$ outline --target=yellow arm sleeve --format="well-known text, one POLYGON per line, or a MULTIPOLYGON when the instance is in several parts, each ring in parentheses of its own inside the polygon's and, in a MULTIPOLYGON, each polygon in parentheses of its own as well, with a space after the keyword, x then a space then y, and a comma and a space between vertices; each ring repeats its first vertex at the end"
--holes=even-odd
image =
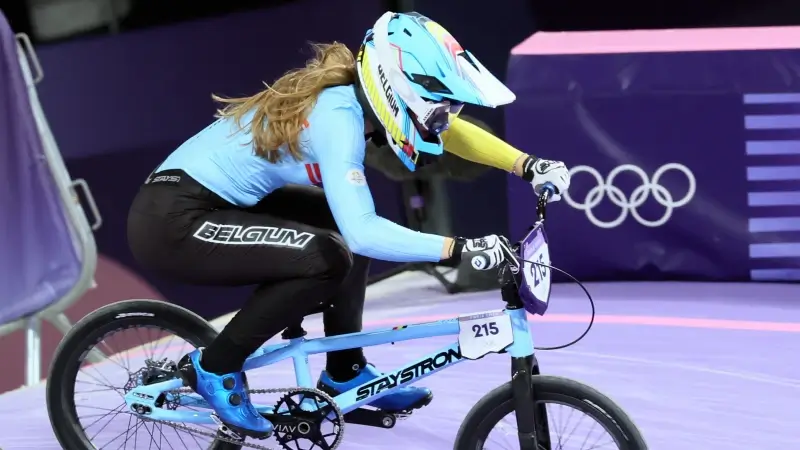
POLYGON ((445 151, 456 155, 469 161, 511 172, 514 170, 514 164, 524 153, 483 129, 462 119, 456 118, 450 125, 449 129, 441 134, 445 151))

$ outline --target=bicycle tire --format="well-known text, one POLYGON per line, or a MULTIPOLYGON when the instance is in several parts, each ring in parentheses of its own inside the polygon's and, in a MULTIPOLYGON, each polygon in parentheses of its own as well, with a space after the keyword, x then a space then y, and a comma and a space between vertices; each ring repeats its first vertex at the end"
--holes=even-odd
MULTIPOLYGON (((594 389, 579 382, 562 377, 535 375, 532 379, 538 402, 556 402, 568 405, 584 412, 605 427, 619 445, 620 450, 647 450, 647 446, 640 431, 624 410, 605 395, 594 389)), ((486 439, 495 425, 507 415, 513 412, 513 393, 510 381, 488 393, 467 414, 458 432, 454 445, 454 450, 481 450, 486 439)))
MULTIPOLYGON (((116 331, 135 327, 154 326, 171 332, 197 347, 207 346, 214 340, 218 333, 207 321, 187 309, 163 301, 153 300, 127 300, 101 307, 81 319, 64 337, 57 348, 49 372, 46 389, 46 400, 49 419, 57 439, 63 448, 73 450, 94 449, 95 447, 85 434, 79 421, 75 404, 75 383, 82 359, 85 353, 106 336, 116 331)), ((241 446, 213 440, 208 450, 240 450, 241 446)))

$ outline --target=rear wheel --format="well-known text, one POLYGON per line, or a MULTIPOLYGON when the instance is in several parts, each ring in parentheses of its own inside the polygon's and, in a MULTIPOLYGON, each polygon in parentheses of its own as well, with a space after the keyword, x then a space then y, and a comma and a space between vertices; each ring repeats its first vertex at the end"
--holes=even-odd
MULTIPOLYGON (((531 378, 537 397, 538 412, 546 408, 548 423, 550 445, 546 446, 547 439, 539 439, 539 450, 619 449, 624 450, 646 450, 647 446, 638 428, 621 408, 605 395, 588 386, 566 378, 537 375, 531 378), (589 431, 587 436, 573 434, 579 429, 589 431), (576 415, 587 417, 591 420, 575 419, 576 415), (570 432, 569 436, 562 436, 564 431, 570 432)), ((511 449, 519 447, 513 403, 513 393, 510 382, 497 388, 482 398, 467 415, 461 426, 453 450, 511 449)))
MULTIPOLYGON (((188 310, 166 302, 151 300, 128 300, 103 307, 91 313, 78 322, 63 339, 55 353, 48 380, 46 396, 49 417, 55 434, 62 447, 72 450, 103 448, 200 448, 218 450, 239 450, 242 446, 221 442, 171 427, 167 424, 145 421, 129 411, 122 396, 139 383, 160 376, 172 376, 169 371, 160 369, 165 363, 174 362, 195 348, 208 346, 217 336, 216 330, 204 319, 188 310)), ((216 434, 216 427, 207 426, 205 431, 216 434)), ((164 407, 185 408, 178 404, 164 407)))

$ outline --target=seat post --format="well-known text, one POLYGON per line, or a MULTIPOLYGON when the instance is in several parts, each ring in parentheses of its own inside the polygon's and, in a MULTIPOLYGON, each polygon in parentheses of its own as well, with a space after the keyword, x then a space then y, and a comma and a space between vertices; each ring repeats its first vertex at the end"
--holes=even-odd
MULTIPOLYGON (((283 331, 281 335, 282 339, 287 340, 296 339, 301 338, 307 335, 307 333, 302 326, 302 319, 296 324, 288 327, 283 331)), ((334 305, 328 304, 321 304, 316 307, 310 311, 305 314, 306 317, 314 314, 323 313, 327 310, 334 307, 334 305)))
POLYGON ((281 334, 282 339, 287 340, 301 338, 307 335, 307 333, 302 326, 302 321, 295 325, 287 327, 281 334))

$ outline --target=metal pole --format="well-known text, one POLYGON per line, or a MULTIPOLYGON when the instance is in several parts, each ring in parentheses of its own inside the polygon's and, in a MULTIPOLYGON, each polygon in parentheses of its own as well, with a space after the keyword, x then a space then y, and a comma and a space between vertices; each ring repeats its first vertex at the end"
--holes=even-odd
POLYGON ((384 4, 388 10, 395 12, 401 13, 406 12, 410 12, 414 11, 416 6, 414 0, 384 0, 384 4))
POLYGON ((120 31, 120 20, 117 12, 116 3, 115 5, 116 0, 105 0, 106 11, 108 18, 108 28, 110 34, 118 34, 120 31))
POLYGON ((413 0, 398 0, 396 1, 397 5, 397 11, 395 12, 411 12, 415 10, 415 1, 413 0))
POLYGON ((41 321, 38 316, 34 315, 27 318, 25 331, 26 349, 25 356, 26 360, 25 371, 25 386, 33 386, 41 381, 41 321))

